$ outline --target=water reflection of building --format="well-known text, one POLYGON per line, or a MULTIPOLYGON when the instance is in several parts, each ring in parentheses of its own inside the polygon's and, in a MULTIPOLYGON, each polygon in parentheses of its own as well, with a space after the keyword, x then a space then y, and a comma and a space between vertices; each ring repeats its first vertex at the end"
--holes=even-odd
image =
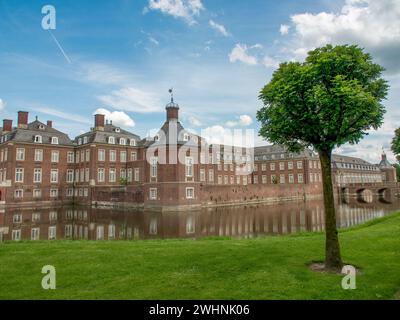
MULTIPOLYGON (((197 211, 160 213, 126 210, 115 210, 80 208, 67 208, 7 209, 0 212, 0 240, 47 240, 64 239, 77 240, 81 239, 94 240, 124 240, 170 238, 194 238, 220 236, 248 238, 258 236, 324 230, 324 211, 322 201, 315 200, 304 203, 290 203, 275 205, 255 205, 251 206, 210 208, 197 211)), ((400 207, 399 202, 391 204, 375 203, 341 204, 337 205, 338 226, 347 227, 362 223, 381 216, 400 207)))

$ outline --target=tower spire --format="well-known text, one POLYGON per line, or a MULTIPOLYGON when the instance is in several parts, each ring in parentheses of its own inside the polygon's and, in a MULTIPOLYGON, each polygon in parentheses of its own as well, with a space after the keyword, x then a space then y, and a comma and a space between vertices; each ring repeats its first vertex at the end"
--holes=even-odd
POLYGON ((173 88, 171 88, 170 87, 169 92, 171 96, 171 103, 174 103, 173 94, 173 88))

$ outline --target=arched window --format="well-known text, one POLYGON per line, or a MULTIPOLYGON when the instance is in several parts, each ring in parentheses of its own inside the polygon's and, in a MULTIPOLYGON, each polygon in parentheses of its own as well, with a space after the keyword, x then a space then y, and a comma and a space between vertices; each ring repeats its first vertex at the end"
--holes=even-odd
POLYGON ((115 137, 111 136, 108 138, 108 143, 111 144, 115 144, 115 137))
POLYGON ((130 145, 132 146, 136 146, 136 140, 135 139, 131 139, 130 141, 130 145))
POLYGON ((37 143, 42 143, 42 136, 40 135, 36 135, 34 138, 34 142, 37 143))
POLYGON ((58 144, 59 142, 58 141, 58 137, 52 137, 51 140, 51 144, 58 144))
POLYGON ((120 141, 120 145, 126 145, 126 139, 124 138, 120 138, 119 143, 120 141))

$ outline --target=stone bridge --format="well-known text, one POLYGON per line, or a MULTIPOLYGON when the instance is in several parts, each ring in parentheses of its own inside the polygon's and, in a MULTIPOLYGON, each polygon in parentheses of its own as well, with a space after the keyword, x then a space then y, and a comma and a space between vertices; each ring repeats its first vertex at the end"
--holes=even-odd
POLYGON ((370 203, 376 201, 387 203, 393 202, 396 198, 399 199, 400 197, 400 182, 384 182, 382 183, 355 183, 341 184, 336 187, 338 195, 347 203, 352 199, 357 199, 358 202, 366 203, 370 203))

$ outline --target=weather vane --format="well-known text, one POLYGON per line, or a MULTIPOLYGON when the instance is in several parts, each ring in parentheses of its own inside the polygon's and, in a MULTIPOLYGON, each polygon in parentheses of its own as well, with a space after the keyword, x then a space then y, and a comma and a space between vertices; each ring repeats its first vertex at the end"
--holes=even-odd
POLYGON ((175 102, 173 100, 173 88, 171 88, 170 87, 169 92, 171 95, 171 103, 175 102))

